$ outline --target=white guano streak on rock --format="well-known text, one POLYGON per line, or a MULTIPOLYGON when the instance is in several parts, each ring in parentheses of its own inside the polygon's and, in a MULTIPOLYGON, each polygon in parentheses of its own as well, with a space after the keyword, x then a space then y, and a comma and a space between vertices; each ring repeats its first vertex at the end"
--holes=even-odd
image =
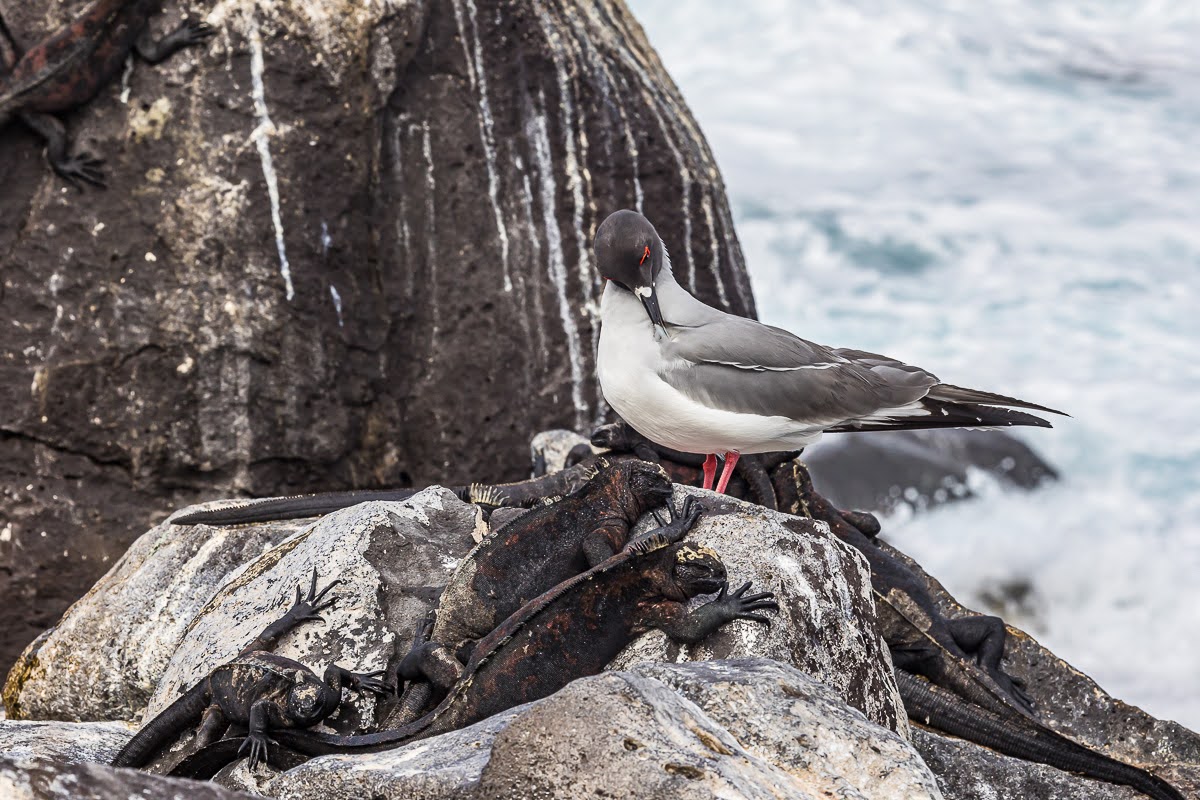
MULTIPOLYGON (((403 246, 401 251, 406 262, 411 251, 410 232, 407 220, 408 216, 407 192, 405 190, 401 140, 402 133, 409 124, 407 116, 402 114, 396 118, 390 143, 391 151, 393 185, 398 188, 397 195, 398 212, 396 216, 396 232, 403 246)), ((409 262, 403 270, 406 277, 406 298, 411 301, 415 290, 415 281, 414 272, 409 262)))
POLYGON ((430 298, 431 328, 431 353, 440 329, 440 306, 438 300, 438 286, 436 261, 437 255, 435 236, 436 231, 435 208, 435 181, 430 126, 427 119, 420 126, 422 133, 422 151, 425 162, 427 191, 426 197, 427 233, 427 253, 429 282, 427 294, 430 298))
MULTIPOLYGON (((584 4, 582 20, 576 13, 568 13, 563 16, 574 28, 582 27, 581 40, 592 43, 604 43, 620 52, 626 45, 626 39, 622 37, 615 41, 608 23, 598 18, 596 4, 584 4)), ((624 108, 624 102, 617 101, 607 104, 616 109, 621 122, 621 132, 626 144, 627 153, 630 158, 636 210, 640 213, 644 210, 644 193, 640 182, 638 160, 639 153, 634 135, 624 108)), ((607 58, 597 56, 586 60, 588 64, 598 68, 603 78, 601 85, 606 92, 605 99, 609 99, 611 94, 610 90, 616 90, 619 97, 624 95, 628 89, 622 76, 620 86, 609 69, 607 58)))
MULTIPOLYGON (((644 210, 644 194, 639 175, 639 153, 633 131, 624 110, 624 103, 615 102, 611 104, 616 109, 620 122, 621 135, 626 145, 626 151, 631 163, 631 173, 634 192, 635 208, 640 214, 644 210)), ((601 58, 594 59, 604 80, 603 86, 608 90, 619 89, 605 60, 601 58)))
POLYGON ((263 46, 258 21, 252 9, 247 20, 251 57, 252 94, 258 123, 251 136, 258 150, 271 204, 272 219, 281 272, 286 288, 286 297, 289 302, 294 298, 294 290, 286 250, 280 205, 280 194, 269 145, 269 136, 276 129, 270 117, 265 97, 263 46))
MULTIPOLYGON (((578 329, 568 297, 567 276, 560 229, 557 222, 555 205, 556 185, 545 112, 533 116, 528 125, 528 135, 533 145, 533 154, 539 174, 542 207, 548 254, 547 262, 549 275, 555 287, 568 349, 572 400, 575 410, 575 429, 584 429, 587 419, 587 408, 583 399, 583 363, 578 329)), ((541 96, 541 108, 545 109, 545 97, 541 96)))
POLYGON ((335 308, 337 316, 339 328, 344 327, 342 300, 340 294, 334 285, 330 283, 329 288, 330 292, 335 308))
POLYGON ((582 133, 575 128, 575 109, 569 71, 562 57, 567 46, 560 32, 561 27, 552 20, 543 8, 538 15, 554 63, 561 115, 564 147, 564 169, 568 187, 571 191, 573 204, 572 218, 579 260, 580 283, 585 295, 583 299, 585 304, 591 299, 594 289, 599 286, 591 270, 588 244, 583 229, 584 192, 583 185, 583 171, 576 150, 576 137, 582 133))
MULTIPOLYGON (((587 168, 587 144, 586 125, 576 125, 577 110, 571 79, 571 70, 565 60, 574 56, 574 69, 580 69, 583 61, 578 42, 570 36, 564 36, 561 31, 566 27, 577 33, 575 24, 567 26, 553 21, 544 8, 538 15, 555 66, 565 147, 564 166, 573 201, 573 221, 582 296, 581 306, 592 321, 588 343, 590 347, 590 362, 594 363, 599 341, 598 306, 596 301, 601 289, 601 278, 592 270, 590 238, 584 231, 584 212, 586 199, 592 197, 590 173, 587 168)), ((589 423, 594 426, 602 423, 606 408, 602 388, 596 381, 595 390, 595 405, 597 413, 589 423)), ((566 14, 566 19, 574 22, 574 15, 566 14)), ((583 109, 578 107, 578 117, 582 117, 583 109)), ((594 206, 591 214, 595 217, 594 206)))
MULTIPOLYGON (((681 154, 675 145, 658 110, 658 104, 679 111, 674 117, 682 127, 680 134, 681 141, 690 141, 696 144, 700 170, 708 169, 714 181, 719 181, 718 173, 704 144, 704 138, 691 115, 682 104, 682 99, 668 94, 663 88, 663 82, 652 80, 649 73, 652 67, 644 52, 637 48, 632 48, 627 44, 642 38, 636 33, 623 26, 614 43, 614 49, 642 82, 644 96, 663 130, 670 148, 680 165, 683 184, 685 235, 685 252, 688 259, 688 281, 690 290, 695 291, 696 269, 692 258, 691 239, 690 190, 693 176, 683 163, 681 154)), ((718 274, 716 282, 719 294, 724 297, 725 288, 718 274)), ((726 242, 733 264, 731 246, 726 242)), ((618 14, 614 19, 620 24, 622 20, 618 14)), ((739 294, 745 298, 739 287, 739 294)), ((613 39, 609 33, 606 38, 613 39)))
POLYGON ((643 85, 643 99, 655 118, 663 134, 664 140, 677 164, 681 183, 682 211, 684 223, 684 249, 688 266, 687 279, 689 291, 696 292, 696 272, 691 240, 692 236, 692 224, 690 202, 692 183, 692 174, 680 150, 676 144, 669 125, 660 112, 659 107, 660 98, 655 89, 655 83, 650 77, 643 66, 630 52, 626 44, 622 43, 617 50, 622 59, 640 79, 643 85))
POLYGON ((465 27, 462 0, 454 0, 454 11, 460 39, 462 43, 471 86, 479 94, 479 121, 481 138, 484 149, 485 165, 488 181, 488 192, 496 223, 501 252, 504 292, 512 292, 512 285, 509 263, 509 237, 500 206, 496 147, 493 116, 490 107, 486 75, 477 21, 478 13, 474 0, 466 0, 473 39, 473 51, 469 48, 465 27))
POLYGON ((720 247, 717 236, 712 206, 712 197, 705 192, 701 205, 710 236, 710 268, 718 293, 719 301, 727 311, 730 307, 726 291, 720 272, 720 247))
MULTIPOLYGON (((524 211, 535 263, 540 263, 542 259, 541 240, 535 233, 535 224, 533 218, 533 199, 528 169, 524 169, 521 161, 518 157, 514 162, 522 177, 522 206, 524 211)), ((536 335, 538 344, 535 355, 538 361, 544 364, 547 347, 544 318, 545 318, 540 282, 532 281, 532 303, 534 311, 533 318, 536 324, 536 335)))
POLYGON ((727 205, 722 209, 721 218, 722 229, 725 233, 724 238, 725 247, 734 279, 734 288, 742 302, 743 307, 749 309, 752 303, 752 293, 748 281, 748 270, 737 270, 734 266, 738 263, 734 253, 733 238, 733 222, 727 205))

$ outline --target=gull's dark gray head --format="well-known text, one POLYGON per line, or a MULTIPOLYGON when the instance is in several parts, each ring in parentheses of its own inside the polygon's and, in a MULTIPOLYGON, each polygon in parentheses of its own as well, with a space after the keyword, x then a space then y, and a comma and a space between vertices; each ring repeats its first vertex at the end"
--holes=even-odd
POLYGON ((663 243, 651 223, 640 213, 630 210, 613 212, 600 226, 595 237, 594 250, 600 275, 617 286, 636 295, 645 308, 652 322, 661 326, 663 321, 655 290, 655 282, 662 268, 665 258, 663 243))

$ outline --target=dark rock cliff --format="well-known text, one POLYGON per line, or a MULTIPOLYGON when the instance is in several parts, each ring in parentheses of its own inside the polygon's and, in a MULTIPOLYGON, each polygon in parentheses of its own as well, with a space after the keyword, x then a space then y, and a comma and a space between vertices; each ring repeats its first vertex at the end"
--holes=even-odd
MULTIPOLYGON (((219 32, 208 46, 185 51, 157 68, 140 63, 67 121, 75 146, 105 157, 110 189, 77 194, 44 166, 40 141, 15 122, 0 131, 0 593, 0 660, 4 664, 95 580, 140 532, 171 508, 214 496, 520 478, 530 432, 552 426, 586 428, 604 412, 592 369, 599 281, 588 250, 594 228, 615 207, 641 207, 662 230, 682 281, 709 302, 745 315, 755 310, 716 164, 686 106, 636 22, 619 0, 472 0, 358 3, 305 0, 223 0, 197 9, 219 32)), ((83 9, 85 0, 0 4, 9 31, 27 47, 83 9)), ((155 29, 174 27, 188 6, 170 0, 155 29)))

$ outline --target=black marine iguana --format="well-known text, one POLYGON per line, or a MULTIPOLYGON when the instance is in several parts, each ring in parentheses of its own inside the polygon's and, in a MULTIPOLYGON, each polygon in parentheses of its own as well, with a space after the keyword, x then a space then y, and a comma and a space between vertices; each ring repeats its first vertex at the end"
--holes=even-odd
MULTIPOLYGON (((179 525, 233 525, 314 517, 370 501, 401 501, 409 499, 422 489, 355 490, 245 500, 215 508, 189 512, 173 517, 169 522, 179 525)), ((447 488, 462 500, 488 508, 529 508, 551 497, 564 496, 582 487, 595 471, 596 457, 589 454, 576 454, 568 468, 549 474, 542 473, 530 479, 506 484, 471 484, 447 488)), ((613 453, 604 455, 609 460, 644 458, 665 467, 672 481, 690 483, 698 475, 689 464, 680 463, 674 457, 686 455, 650 444, 622 423, 597 429, 596 445, 612 448, 613 453)), ((767 470, 779 462, 791 458, 790 454, 773 454, 761 460, 749 457, 739 460, 738 473, 750 488, 752 501, 773 508, 775 501, 767 470)))
MULTIPOLYGON (((704 469, 705 456, 677 451, 652 442, 622 420, 595 428, 590 437, 591 445, 617 453, 631 453, 644 460, 659 464, 670 471, 673 482, 690 484, 695 483, 698 476, 689 469, 677 474, 672 471, 675 466, 704 469)), ((769 471, 776 464, 794 457, 799 453, 744 455, 736 462, 734 475, 744 480, 750 501, 777 511, 777 503, 771 482, 769 471)), ((580 462, 591 454, 591 447, 580 445, 569 453, 566 462, 568 467, 580 462)))
POLYGON ((121 71, 131 51, 155 65, 181 49, 203 43, 216 33, 207 23, 186 19, 179 28, 156 42, 149 32, 149 18, 161 10, 161 0, 96 0, 70 23, 22 55, 0 21, 0 57, 9 71, 0 71, 0 128, 16 116, 47 141, 46 156, 52 168, 78 190, 82 181, 101 187, 105 185, 100 167, 104 161, 84 152, 69 155, 66 128, 54 115, 84 105, 121 71))
POLYGON ((1083 746, 1039 722, 1028 697, 1000 665, 1008 633, 1001 619, 983 614, 954 620, 942 615, 924 583, 900 560, 872 540, 880 526, 872 515, 841 512, 815 491, 806 467, 794 461, 775 470, 774 483, 782 511, 826 522, 837 537, 859 550, 868 559, 881 632, 891 653, 901 697, 910 720, 1014 756, 1108 782, 1130 786, 1158 800, 1183 800, 1183 795, 1157 776, 1083 746))
POLYGON ((392 690, 378 679, 382 672, 358 674, 331 663, 322 678, 298 662, 269 652, 283 635, 305 621, 323 619, 318 613, 333 606, 335 599, 324 597, 340 581, 334 581, 318 592, 315 568, 307 595, 303 597, 298 586, 294 605, 241 651, 236 659, 217 668, 143 727, 112 760, 113 767, 142 767, 185 730, 200 723, 194 744, 201 749, 222 735, 231 724, 248 727, 249 733, 240 747, 248 751, 252 765, 262 757, 270 732, 285 728, 305 728, 319 723, 337 710, 343 688, 370 691, 385 696, 392 690))
MULTIPOLYGON (((770 624, 759 612, 778 608, 770 593, 747 594, 750 584, 728 593, 725 568, 715 553, 690 543, 670 543, 669 538, 683 537, 687 530, 675 529, 667 536, 659 534, 632 539, 624 550, 599 565, 564 582, 525 605, 477 643, 459 681, 435 710, 409 725, 372 734, 343 736, 281 730, 275 735, 281 748, 270 747, 270 761, 287 767, 309 756, 331 753, 376 752, 460 728, 519 705, 549 696, 576 678, 597 674, 636 636, 655 627, 681 643, 698 642, 731 620, 744 619, 770 624), (720 591, 717 598, 688 612, 687 601, 694 596, 720 591)), ((214 743, 180 763, 172 775, 209 778, 237 756, 242 740, 234 738, 214 743)))
POLYGON ((678 518, 671 503, 672 485, 662 468, 639 460, 611 461, 598 459, 594 477, 576 491, 552 504, 534 508, 490 533, 464 557, 442 593, 428 640, 418 644, 401 662, 397 670, 397 689, 402 681, 427 680, 443 693, 457 681, 473 645, 526 603, 564 581, 607 560, 626 546, 629 530, 645 512, 665 504, 670 509, 671 521, 659 534, 673 537, 678 530, 689 531, 701 514, 691 497, 678 518))
MULTIPOLYGON (((371 501, 405 501, 423 490, 419 488, 400 489, 356 490, 245 500, 215 508, 189 512, 170 518, 170 523, 178 525, 233 525, 314 517, 371 501)), ((593 459, 557 472, 517 482, 502 484, 473 484, 445 487, 465 502, 479 505, 486 510, 501 508, 530 508, 551 498, 565 496, 584 486, 596 472, 596 463, 593 459)), ((634 456, 613 456, 609 461, 628 460, 634 456)))

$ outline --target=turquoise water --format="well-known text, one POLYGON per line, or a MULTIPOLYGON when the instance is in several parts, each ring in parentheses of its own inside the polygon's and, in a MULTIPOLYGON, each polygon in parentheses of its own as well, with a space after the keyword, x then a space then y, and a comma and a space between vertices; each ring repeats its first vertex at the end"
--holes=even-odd
POLYGON ((924 2, 920 0, 732 3, 632 0, 631 5, 703 127, 723 169, 763 319, 824 343, 879 351, 922 365, 952 383, 999 391, 1067 410, 1073 418, 1020 434, 1063 471, 1062 483, 1034 495, 1010 494, 980 478, 981 499, 935 513, 887 522, 889 538, 917 558, 965 602, 980 607, 1005 584, 1028 584, 1031 593, 1007 615, 1115 694, 1156 714, 1199 728, 1200 542, 1200 86, 1200 2, 924 2))

